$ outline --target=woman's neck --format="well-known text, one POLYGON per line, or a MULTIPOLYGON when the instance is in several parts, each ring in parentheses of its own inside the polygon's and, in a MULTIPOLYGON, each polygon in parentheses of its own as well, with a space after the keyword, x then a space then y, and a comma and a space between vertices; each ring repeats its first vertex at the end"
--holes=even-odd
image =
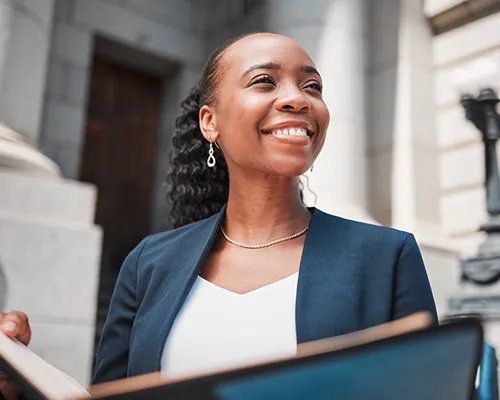
POLYGON ((272 182, 270 180, 250 181, 238 179, 237 182, 231 182, 224 229, 231 239, 251 244, 260 243, 295 234, 306 227, 309 223, 311 215, 301 200, 298 185, 298 178, 278 179, 272 182))

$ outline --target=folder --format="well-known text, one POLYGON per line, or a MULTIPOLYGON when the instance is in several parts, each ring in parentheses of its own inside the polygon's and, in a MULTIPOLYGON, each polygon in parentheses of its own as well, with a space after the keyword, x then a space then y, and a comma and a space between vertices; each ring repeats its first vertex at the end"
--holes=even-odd
POLYGON ((85 389, 53 367, 45 363, 27 348, 0 335, 0 366, 21 386, 25 398, 29 400, 55 400, 102 399, 115 400, 138 399, 212 399, 224 400, 277 399, 382 399, 471 400, 475 390, 474 384, 483 345, 483 333, 481 323, 474 319, 466 319, 440 326, 429 326, 430 318, 427 314, 421 313, 348 335, 298 345, 297 356, 220 372, 171 380, 157 373, 101 384, 85 389))

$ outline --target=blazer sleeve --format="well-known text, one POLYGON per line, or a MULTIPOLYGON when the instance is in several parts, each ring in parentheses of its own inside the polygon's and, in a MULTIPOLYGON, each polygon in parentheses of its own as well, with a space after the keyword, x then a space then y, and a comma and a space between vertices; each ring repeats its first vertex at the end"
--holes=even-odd
POLYGON ((436 309, 434 299, 423 260, 417 242, 412 234, 409 233, 401 248, 397 262, 395 273, 393 312, 393 319, 400 318, 419 311, 428 311, 432 314, 434 321, 437 321, 436 309))
POLYGON ((96 359, 96 366, 92 384, 102 383, 127 377, 130 337, 137 309, 136 294, 137 272, 137 268, 141 254, 147 241, 147 237, 127 256, 120 270, 111 300, 107 318, 102 331, 99 347, 96 359))

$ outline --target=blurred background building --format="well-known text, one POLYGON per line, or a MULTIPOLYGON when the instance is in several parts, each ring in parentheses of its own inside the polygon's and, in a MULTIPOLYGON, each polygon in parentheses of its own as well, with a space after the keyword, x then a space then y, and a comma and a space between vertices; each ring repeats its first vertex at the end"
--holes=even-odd
MULTIPOLYGON (((413 231, 423 251, 441 317, 449 314, 449 301, 461 288, 460 258, 474 253, 483 236, 476 231, 487 218, 484 191, 484 158, 480 133, 465 119, 458 92, 466 86, 471 90, 475 76, 488 74, 489 86, 500 87, 500 70, 492 62, 500 62, 500 0, 237 0, 4 0, 0 2, 0 266, 7 291, 4 309, 23 309, 30 317, 34 332, 32 348, 49 361, 85 384, 89 382, 95 342, 98 338, 116 276, 125 255, 147 234, 169 228, 163 181, 175 116, 181 102, 198 78, 206 57, 219 43, 242 32, 269 31, 285 34, 298 41, 310 52, 325 80, 324 97, 331 110, 331 126, 325 148, 308 177, 307 201, 330 213, 413 231)), ((488 336, 500 345, 500 331, 494 323, 488 325, 488 336)), ((490 291, 500 299, 496 287, 490 291)))

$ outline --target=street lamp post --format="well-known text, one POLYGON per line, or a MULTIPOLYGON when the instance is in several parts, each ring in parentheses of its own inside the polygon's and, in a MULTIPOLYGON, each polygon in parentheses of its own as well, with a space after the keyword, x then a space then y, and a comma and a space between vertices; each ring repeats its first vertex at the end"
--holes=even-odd
MULTIPOLYGON (((496 144, 500 137, 500 116, 497 111, 497 105, 500 101, 495 90, 486 84, 480 84, 475 96, 471 94, 470 83, 467 92, 462 91, 460 102, 465 112, 465 116, 480 132, 484 149, 485 180, 487 220, 480 226, 479 230, 485 233, 485 238, 479 247, 475 255, 461 261, 462 279, 460 292, 450 299, 450 313, 455 315, 472 313, 480 315, 488 319, 492 318, 496 319, 500 318, 500 174, 497 155, 496 144)), ((470 75, 476 79, 483 72, 483 81, 487 71, 490 79, 493 72, 498 72, 498 67, 490 61, 483 60, 476 64, 476 71, 473 67, 470 75)), ((462 79, 464 75, 462 71, 462 79)))
MULTIPOLYGON (((485 182, 486 192, 486 201, 487 211, 490 217, 496 219, 500 213, 500 188, 498 164, 496 149, 496 143, 500 136, 500 118, 496 110, 496 105, 500 101, 495 91, 490 88, 482 89, 478 97, 474 98, 469 95, 463 95, 461 99, 461 103, 466 113, 466 118, 472 122, 481 133, 485 151, 485 164, 486 178, 485 182)), ((498 231, 496 223, 492 230, 498 231)), ((490 229, 485 227, 484 231, 488 232, 490 229)))
POLYGON ((485 88, 480 91, 479 95, 475 98, 469 95, 462 95, 461 102, 468 120, 472 122, 481 133, 484 149, 485 171, 486 206, 488 220, 479 229, 487 234, 486 239, 480 247, 476 257, 464 261, 463 266, 465 277, 479 284, 491 284, 500 278, 500 180, 496 147, 496 143, 500 136, 500 117, 495 109, 499 100, 495 91, 491 88, 485 88))

